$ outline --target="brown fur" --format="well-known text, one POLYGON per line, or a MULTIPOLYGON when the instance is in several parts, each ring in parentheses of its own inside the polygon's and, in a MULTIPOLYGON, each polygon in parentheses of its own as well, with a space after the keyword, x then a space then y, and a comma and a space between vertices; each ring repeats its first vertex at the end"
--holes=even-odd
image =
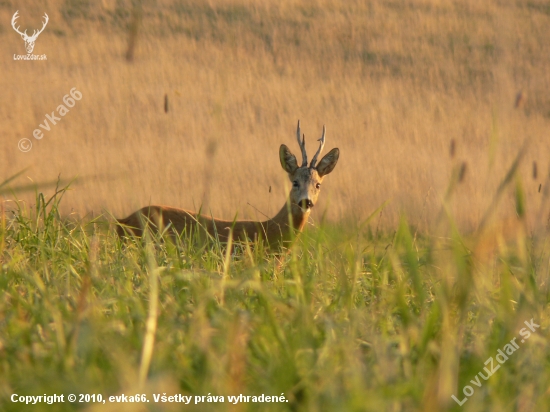
MULTIPOLYGON (((164 206, 147 206, 118 221, 117 234, 122 237, 126 233, 142 236, 144 225, 148 224, 158 229, 169 226, 179 234, 187 230, 187 234, 198 229, 204 236, 204 231, 223 242, 228 242, 231 228, 233 229, 233 240, 245 241, 246 239, 255 240, 263 239, 269 247, 278 247, 288 245, 297 233, 301 232, 320 193, 320 185, 325 175, 329 174, 334 168, 338 160, 339 151, 336 147, 326 154, 315 168, 315 161, 308 168, 307 164, 298 167, 295 157, 285 145, 281 145, 279 154, 282 167, 288 174, 293 186, 288 199, 276 216, 271 219, 262 222, 252 221, 230 221, 211 218, 186 210, 164 206), (310 205, 303 205, 307 199, 310 205)), ((318 154, 322 149, 324 142, 324 133, 321 145, 318 154)), ((302 153, 305 157, 305 147, 301 144, 302 153)))
MULTIPOLYGON (((124 235, 125 230, 137 236, 142 236, 144 224, 149 222, 157 228, 166 227, 169 223, 172 229, 179 234, 186 230, 188 234, 198 228, 207 232, 213 237, 218 239, 222 242, 227 242, 231 228, 233 228, 233 239, 243 241, 247 239, 253 240, 262 239, 272 246, 281 241, 285 244, 291 241, 292 237, 289 222, 289 215, 286 204, 274 218, 262 222, 250 221, 232 221, 208 218, 202 214, 199 218, 196 213, 180 209, 164 206, 153 206, 145 207, 125 218, 118 220, 117 232, 120 237, 124 235)), ((292 205, 292 228, 301 231, 306 223, 309 212, 303 213, 298 205, 292 205)))

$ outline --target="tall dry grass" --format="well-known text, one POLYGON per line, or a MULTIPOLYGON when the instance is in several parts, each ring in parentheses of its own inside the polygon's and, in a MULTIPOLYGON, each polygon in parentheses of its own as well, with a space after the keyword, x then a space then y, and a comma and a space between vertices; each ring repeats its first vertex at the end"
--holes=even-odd
MULTIPOLYGON (((328 125, 327 148, 340 147, 342 160, 326 182, 314 218, 362 220, 388 199, 380 225, 393 226, 402 211, 422 230, 428 229, 440 207, 453 167, 465 161, 466 172, 453 197, 452 207, 458 223, 468 229, 476 226, 491 203, 498 186, 525 141, 529 144, 518 173, 526 193, 527 216, 531 226, 541 225, 547 218, 539 185, 546 186, 550 152, 547 136, 550 124, 550 53, 549 36, 550 10, 544 1, 457 1, 450 3, 435 1, 338 2, 329 0, 307 1, 143 1, 132 62, 126 60, 128 41, 136 14, 130 1, 30 1, 0 3, 0 37, 3 47, 0 62, 0 176, 6 177, 29 166, 26 176, 34 181, 80 177, 66 198, 63 212, 81 215, 107 210, 120 217, 145 204, 156 203, 210 211, 218 217, 262 218, 276 212, 285 199, 288 183, 278 161, 278 147, 282 142, 297 150, 294 135, 296 120, 301 119, 310 152, 324 124, 328 125), (47 62, 14 61, 12 55, 24 53, 23 42, 9 25, 16 8, 20 10, 22 28, 39 27, 44 10, 50 17, 49 25, 36 42, 35 54, 47 54, 47 62), (83 99, 39 142, 31 134, 74 86, 83 93, 83 99), (33 141, 33 148, 28 154, 18 151, 17 140, 27 137, 33 141), (519 108, 513 107, 518 91, 527 97, 519 108), (537 162, 537 179, 532 178, 532 162, 537 162), (456 145, 454 158, 448 151, 452 140, 456 145), (169 103, 169 113, 164 112, 165 94, 169 103)), ((515 211, 511 193, 505 192, 496 216, 513 216, 515 211)), ((33 198, 19 193, 18 197, 31 202, 33 198)))

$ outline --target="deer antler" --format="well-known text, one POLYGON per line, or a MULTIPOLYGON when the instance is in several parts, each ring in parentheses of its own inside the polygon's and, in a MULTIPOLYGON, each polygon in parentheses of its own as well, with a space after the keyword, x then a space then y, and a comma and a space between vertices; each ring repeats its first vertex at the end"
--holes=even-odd
POLYGON ((316 164, 318 155, 322 152, 325 142, 326 127, 323 124, 323 130, 321 138, 317 140, 321 143, 320 144, 319 149, 318 149, 313 158, 310 165, 310 168, 314 168, 316 164))
POLYGON ((12 19, 11 23, 14 30, 23 37, 24 37, 24 39, 32 41, 36 39, 40 33, 44 30, 49 20, 49 17, 46 12, 44 16, 45 20, 43 23, 43 27, 39 30, 34 30, 32 36, 28 36, 26 32, 28 31, 26 29, 23 33, 19 29, 19 25, 17 28, 15 25, 17 20, 19 16, 17 11, 16 11, 12 18, 12 19))
POLYGON ((43 21, 43 26, 40 30, 36 31, 36 30, 33 31, 33 35, 31 37, 32 39, 36 39, 40 33, 44 30, 49 20, 47 13, 43 16, 45 19, 44 23, 43 21))
POLYGON ((307 166, 307 155, 305 145, 305 136, 304 134, 301 140, 300 121, 301 120, 298 120, 297 131, 297 139, 301 150, 302 156, 302 164, 301 168, 307 166))
POLYGON ((17 18, 19 17, 18 15, 18 11, 16 11, 12 18, 12 19, 11 23, 13 28, 16 32, 22 36, 27 36, 26 31, 26 29, 24 33, 23 34, 20 30, 19 32, 19 27, 17 27, 15 26, 17 18))

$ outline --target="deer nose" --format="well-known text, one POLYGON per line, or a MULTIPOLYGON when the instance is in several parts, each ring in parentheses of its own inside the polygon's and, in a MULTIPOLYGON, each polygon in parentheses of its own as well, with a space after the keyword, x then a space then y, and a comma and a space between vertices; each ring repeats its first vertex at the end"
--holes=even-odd
POLYGON ((302 208, 309 209, 313 208, 314 204, 313 203, 310 199, 303 199, 300 203, 302 208))

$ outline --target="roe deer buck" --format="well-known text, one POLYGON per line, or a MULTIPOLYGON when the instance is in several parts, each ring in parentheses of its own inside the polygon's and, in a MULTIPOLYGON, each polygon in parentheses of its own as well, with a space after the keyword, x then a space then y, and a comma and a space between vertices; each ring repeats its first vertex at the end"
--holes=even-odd
POLYGON ((188 234, 195 226, 223 242, 227 242, 232 228, 233 234, 233 239, 244 241, 248 238, 252 240, 263 239, 269 247, 282 246, 292 241, 292 231, 301 232, 318 197, 323 178, 333 170, 339 158, 339 149, 335 148, 325 155, 317 166, 317 159, 324 146, 326 130, 324 125, 320 140, 320 145, 309 166, 305 146, 305 135, 301 139, 300 124, 298 120, 297 133, 297 139, 302 153, 302 163, 299 167, 296 158, 284 143, 280 147, 279 154, 281 165, 288 175, 293 185, 288 199, 275 217, 265 221, 230 221, 210 218, 193 212, 181 209, 163 206, 147 206, 135 212, 126 218, 118 220, 117 232, 122 238, 125 230, 138 236, 143 235, 143 229, 148 223, 160 228, 169 224, 178 234, 187 229, 188 234))

